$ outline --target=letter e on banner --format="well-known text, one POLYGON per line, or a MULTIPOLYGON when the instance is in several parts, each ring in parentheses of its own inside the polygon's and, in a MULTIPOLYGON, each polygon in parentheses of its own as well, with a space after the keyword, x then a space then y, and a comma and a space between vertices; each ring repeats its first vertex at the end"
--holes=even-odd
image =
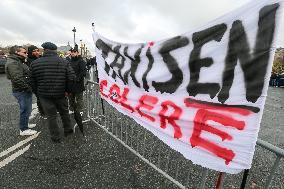
POLYGON ((135 108, 137 111, 141 116, 142 117, 144 117, 153 122, 155 121, 155 118, 147 114, 142 112, 140 109, 140 108, 144 108, 150 111, 151 110, 155 107, 152 105, 154 105, 158 102, 158 98, 153 96, 145 95, 144 95, 139 99, 139 103, 137 107, 135 108), (146 104, 146 102, 150 103, 151 104, 146 104))
POLYGON ((162 128, 166 128, 166 120, 168 120, 168 124, 169 123, 173 126, 174 130, 174 138, 176 138, 178 139, 182 137, 182 133, 180 128, 181 127, 176 124, 175 120, 179 120, 180 117, 182 113, 182 109, 176 105, 176 104, 171 101, 166 101, 161 104, 162 108, 160 112, 159 111, 160 121, 160 127, 162 128), (166 116, 166 112, 168 111, 168 106, 172 107, 174 110, 174 111, 170 116, 166 116))

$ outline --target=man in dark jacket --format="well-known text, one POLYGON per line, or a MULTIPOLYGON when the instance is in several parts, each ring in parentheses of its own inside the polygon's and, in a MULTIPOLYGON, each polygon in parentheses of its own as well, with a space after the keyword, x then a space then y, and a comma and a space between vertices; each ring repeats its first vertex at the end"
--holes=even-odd
MULTIPOLYGON (((32 45, 28 47, 28 57, 25 63, 26 63, 26 65, 30 67, 31 63, 32 62, 39 58, 40 56, 40 52, 38 48, 36 46, 32 45)), ((37 107, 40 115, 43 116, 44 116, 44 113, 38 97, 37 98, 37 107)))
POLYGON ((85 62, 79 54, 78 49, 75 45, 74 49, 71 49, 71 57, 70 64, 72 67, 75 73, 76 77, 71 94, 69 96, 70 110, 74 110, 74 118, 82 133, 83 133, 83 129, 82 116, 84 103, 83 102, 83 92, 85 89, 84 83, 84 79, 86 75, 86 64, 85 62))
POLYGON ((32 92, 31 88, 29 84, 30 73, 29 68, 24 64, 25 58, 26 60, 27 54, 26 49, 20 46, 12 46, 10 49, 10 54, 8 57, 7 62, 5 66, 7 77, 12 83, 12 89, 13 95, 17 100, 19 104, 20 108, 20 120, 19 124, 20 130, 20 134, 21 136, 28 135, 32 135, 38 133, 34 130, 28 129, 33 127, 36 125, 30 125, 28 124, 29 118, 31 114, 32 108, 32 92))
POLYGON ((65 137, 66 136, 73 133, 71 122, 68 109, 68 103, 64 93, 68 92, 69 94, 72 83, 75 77, 73 70, 65 59, 61 58, 57 55, 57 46, 50 42, 46 42, 42 44, 44 52, 42 57, 32 62, 31 67, 32 77, 32 85, 34 93, 40 98, 40 102, 47 117, 47 121, 52 140, 55 142, 60 142, 61 138, 59 129, 56 118, 57 116, 57 110, 61 117, 63 124, 65 137))

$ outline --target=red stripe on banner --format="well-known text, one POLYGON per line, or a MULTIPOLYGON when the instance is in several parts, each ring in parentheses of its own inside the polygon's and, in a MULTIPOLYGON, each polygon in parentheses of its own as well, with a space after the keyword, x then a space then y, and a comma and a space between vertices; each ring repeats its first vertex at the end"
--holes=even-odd
POLYGON ((217 110, 226 111, 234 113, 238 113, 238 114, 246 116, 251 114, 253 112, 259 111, 259 109, 257 107, 258 111, 253 109, 255 109, 255 107, 247 106, 240 106, 238 107, 233 105, 221 104, 214 103, 202 101, 196 100, 190 98, 186 98, 184 101, 184 103, 188 106, 186 107, 191 107, 203 109, 210 109, 217 110))

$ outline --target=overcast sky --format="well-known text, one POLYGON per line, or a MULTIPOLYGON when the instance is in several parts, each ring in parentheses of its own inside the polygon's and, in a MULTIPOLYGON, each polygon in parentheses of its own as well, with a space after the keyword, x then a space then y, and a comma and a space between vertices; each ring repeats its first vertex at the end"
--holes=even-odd
MULTIPOLYGON (((80 38, 93 52, 94 46, 92 39, 92 34, 91 23, 94 22, 96 26, 96 30, 102 35, 113 40, 123 42, 140 42, 153 41, 170 37, 181 34, 206 24, 208 22, 249 2, 251 0, 219 0, 215 1, 209 0, 200 0, 196 1, 190 0, 81 0, 77 1, 63 0, 0 0, 0 46, 19 44, 20 45, 28 43, 39 46, 46 41, 51 41, 58 45, 65 45, 69 42, 73 45, 73 34, 72 30, 75 25, 77 30, 76 35, 76 42, 80 44, 80 38)), ((282 24, 279 31, 282 35, 276 42, 277 47, 284 47, 284 24, 282 24)), ((284 23, 283 17, 281 23, 284 23)))

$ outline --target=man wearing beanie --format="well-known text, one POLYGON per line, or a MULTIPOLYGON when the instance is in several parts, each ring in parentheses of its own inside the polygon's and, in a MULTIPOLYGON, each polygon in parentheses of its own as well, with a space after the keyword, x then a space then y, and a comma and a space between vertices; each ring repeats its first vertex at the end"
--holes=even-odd
MULTIPOLYGON (((25 64, 30 67, 31 62, 32 62, 40 57, 40 53, 39 49, 36 46, 32 45, 28 47, 28 56, 26 61, 25 64)), ((37 98, 37 107, 39 112, 41 116, 44 116, 44 113, 38 97, 37 98)))
POLYGON ((36 46, 32 45, 28 47, 28 55, 26 63, 27 66, 30 66, 31 62, 35 60, 40 57, 40 52, 38 48, 36 46))
POLYGON ((84 83, 84 79, 86 75, 86 64, 82 57, 79 54, 77 45, 76 44, 74 48, 70 50, 71 52, 71 60, 69 61, 75 73, 76 77, 71 94, 69 95, 70 109, 72 111, 74 111, 74 118, 80 130, 83 134, 84 136, 83 129, 82 116, 84 103, 83 102, 83 91, 85 90, 84 83))
POLYGON ((47 118, 47 122, 49 129, 52 141, 57 143, 61 141, 61 136, 57 121, 57 112, 59 112, 63 124, 64 132, 65 136, 72 134, 73 130, 71 124, 68 107, 68 103, 64 93, 69 93, 73 82, 75 77, 74 72, 66 60, 62 58, 57 55, 57 46, 50 42, 46 42, 42 44, 43 50, 44 48, 43 56, 32 62, 30 67, 31 69, 31 75, 32 85, 34 93, 38 96, 44 112, 47 118))

